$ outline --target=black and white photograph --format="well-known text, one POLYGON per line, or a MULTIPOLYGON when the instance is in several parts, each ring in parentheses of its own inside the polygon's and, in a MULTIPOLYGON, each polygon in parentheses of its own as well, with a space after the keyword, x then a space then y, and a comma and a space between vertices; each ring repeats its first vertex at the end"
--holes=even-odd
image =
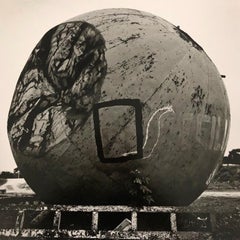
POLYGON ((239 106, 240 88, 240 46, 240 0, 234 0, 181 0, 116 1, 104 0, 0 0, 1 85, 0 104, 1 108, 0 129, 0 239, 104 239, 227 240, 240 240, 240 110, 239 106))

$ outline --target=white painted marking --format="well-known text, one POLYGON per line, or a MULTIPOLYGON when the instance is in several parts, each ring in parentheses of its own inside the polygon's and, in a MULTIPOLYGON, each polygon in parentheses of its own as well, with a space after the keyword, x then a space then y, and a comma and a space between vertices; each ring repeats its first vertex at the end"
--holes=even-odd
POLYGON ((175 113, 171 105, 169 106, 167 106, 159 109, 154 112, 150 118, 147 124, 146 135, 145 141, 143 146, 143 150, 145 148, 148 138, 149 132, 149 128, 151 121, 152 123, 153 118, 159 111, 166 110, 166 111, 161 114, 158 119, 158 134, 157 139, 150 153, 150 155, 149 153, 146 157, 142 158, 145 159, 149 158, 152 154, 158 143, 160 136, 160 126, 161 122, 160 121, 161 119, 166 113, 171 112, 175 113))
POLYGON ((157 109, 152 115, 149 120, 147 124, 146 133, 145 137, 146 135, 145 141, 143 146, 143 150, 145 147, 148 139, 149 133, 149 128, 150 124, 152 121, 152 120, 154 117, 159 111, 166 110, 166 112, 162 113, 159 118, 164 114, 168 112, 174 112, 173 107, 172 109, 172 105, 169 105, 171 106, 167 106, 162 108, 157 109))
MULTIPOLYGON (((149 158, 153 152, 158 143, 160 135, 160 121, 163 115, 164 115, 169 112, 171 112, 175 113, 173 109, 172 105, 168 105, 168 106, 163 107, 156 110, 152 115, 149 120, 147 124, 144 144, 143 145, 143 149, 144 149, 148 140, 149 134, 149 128, 150 124, 152 121, 154 117, 159 111, 162 111, 167 110, 161 114, 158 119, 158 134, 157 139, 149 155, 143 158, 144 159, 149 158)), ((131 151, 133 152, 129 152, 122 154, 122 156, 126 156, 130 154, 137 154, 137 151, 131 151)))
POLYGON ((130 154, 137 154, 137 151, 133 151, 131 152, 123 153, 122 156, 128 156, 130 154))

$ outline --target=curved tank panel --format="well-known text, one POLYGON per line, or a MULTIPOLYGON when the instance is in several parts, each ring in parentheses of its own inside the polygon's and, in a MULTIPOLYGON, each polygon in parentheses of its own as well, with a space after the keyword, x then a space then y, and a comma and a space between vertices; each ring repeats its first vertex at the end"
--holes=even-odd
POLYGON ((48 202, 61 203, 96 204, 129 204, 137 201, 143 204, 168 205, 185 205, 191 203, 205 190, 222 159, 226 146, 230 119, 229 104, 224 84, 214 64, 201 47, 184 31, 159 17, 140 11, 129 9, 106 9, 80 15, 53 28, 45 34, 32 52, 18 80, 9 113, 8 132, 13 155, 20 170, 28 183, 41 199, 48 202))

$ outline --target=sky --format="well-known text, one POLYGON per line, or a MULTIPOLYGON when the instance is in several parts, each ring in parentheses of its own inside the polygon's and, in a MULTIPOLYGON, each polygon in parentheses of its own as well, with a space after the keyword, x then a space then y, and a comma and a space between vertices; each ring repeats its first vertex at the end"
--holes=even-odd
POLYGON ((227 77, 223 79, 228 94, 231 112, 231 125, 229 139, 225 155, 233 148, 240 148, 239 136, 240 134, 240 82, 239 78, 240 74, 240 29, 239 25, 240 19, 240 0, 234 0, 146 0, 121 0, 117 1, 109 0, 89 0, 85 1, 81 0, 0 0, 0 47, 1 51, 0 62, 0 79, 1 83, 0 104, 0 172, 4 170, 11 171, 16 167, 11 151, 7 135, 7 117, 13 94, 18 78, 31 52, 43 35, 52 27, 66 20, 83 13, 95 10, 107 8, 132 8, 152 13, 165 19, 175 25, 179 26, 186 32, 199 44, 200 44, 213 61, 221 74, 227 77))

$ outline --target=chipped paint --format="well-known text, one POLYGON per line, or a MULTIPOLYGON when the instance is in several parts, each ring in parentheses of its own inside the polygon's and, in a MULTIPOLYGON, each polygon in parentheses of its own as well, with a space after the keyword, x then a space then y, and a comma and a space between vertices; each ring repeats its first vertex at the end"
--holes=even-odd
POLYGON ((198 86, 194 88, 194 92, 191 95, 191 101, 193 109, 195 109, 194 112, 197 113, 195 112, 200 112, 202 107, 203 101, 205 97, 205 93, 204 93, 202 88, 201 88, 199 84, 198 86))

